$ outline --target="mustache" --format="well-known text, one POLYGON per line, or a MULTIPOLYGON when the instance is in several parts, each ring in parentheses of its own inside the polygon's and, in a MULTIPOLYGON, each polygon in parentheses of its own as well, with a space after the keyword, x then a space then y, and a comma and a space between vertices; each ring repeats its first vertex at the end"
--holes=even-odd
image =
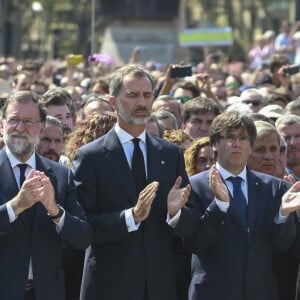
POLYGON ((44 155, 54 155, 58 157, 59 157, 59 155, 56 151, 50 150, 46 152, 45 151, 44 155))

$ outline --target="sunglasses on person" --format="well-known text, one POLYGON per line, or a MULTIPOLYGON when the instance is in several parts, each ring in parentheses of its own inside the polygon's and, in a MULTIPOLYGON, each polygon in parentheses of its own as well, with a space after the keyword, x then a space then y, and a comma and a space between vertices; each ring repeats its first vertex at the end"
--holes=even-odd
POLYGON ((262 101, 258 100, 243 100, 245 101, 241 101, 244 103, 248 105, 248 104, 252 104, 254 106, 258 106, 262 104, 262 101))
POLYGON ((182 96, 174 98, 184 104, 185 103, 190 100, 191 100, 191 98, 187 96, 182 96))

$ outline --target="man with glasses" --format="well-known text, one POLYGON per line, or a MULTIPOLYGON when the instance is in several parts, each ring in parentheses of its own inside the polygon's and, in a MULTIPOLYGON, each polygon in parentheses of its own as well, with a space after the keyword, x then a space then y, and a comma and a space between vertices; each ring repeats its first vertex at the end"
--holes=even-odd
POLYGON ((0 281, 1 299, 6 300, 14 299, 35 300, 42 300, 65 299, 64 282, 64 273, 62 267, 62 243, 69 244, 79 249, 86 249, 91 241, 92 233, 90 225, 84 220, 85 216, 77 200, 76 190, 72 178, 72 173, 66 168, 57 163, 38 155, 35 151, 46 117, 45 111, 32 92, 25 91, 15 93, 8 97, 2 111, 5 148, 0 151, 0 175, 2 179, 0 183, 0 260, 1 270, 0 281))
POLYGON ((292 244, 295 238, 295 226, 294 219, 288 216, 300 207, 298 190, 300 183, 296 183, 291 189, 289 183, 269 175, 251 171, 246 166, 256 138, 256 129, 254 123, 248 116, 233 112, 224 112, 214 119, 211 129, 210 137, 213 148, 217 156, 217 162, 211 169, 192 176, 190 180, 195 196, 190 203, 198 213, 199 218, 194 218, 190 212, 194 210, 182 209, 180 219, 175 229, 177 233, 184 232, 189 226, 194 238, 195 247, 194 252, 200 262, 197 283, 195 287, 198 298, 209 299, 240 300, 273 300, 278 299, 278 289, 273 270, 272 256, 274 249, 285 250, 292 244), (197 229, 193 231, 195 224, 197 229))

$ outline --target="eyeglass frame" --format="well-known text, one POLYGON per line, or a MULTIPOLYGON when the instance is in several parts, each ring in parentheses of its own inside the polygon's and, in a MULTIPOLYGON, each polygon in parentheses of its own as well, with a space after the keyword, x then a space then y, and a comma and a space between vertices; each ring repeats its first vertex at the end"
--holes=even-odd
POLYGON ((40 120, 36 120, 28 118, 20 119, 21 118, 12 117, 10 118, 5 120, 9 126, 17 127, 21 121, 23 125, 26 128, 32 128, 37 124, 43 122, 40 120))

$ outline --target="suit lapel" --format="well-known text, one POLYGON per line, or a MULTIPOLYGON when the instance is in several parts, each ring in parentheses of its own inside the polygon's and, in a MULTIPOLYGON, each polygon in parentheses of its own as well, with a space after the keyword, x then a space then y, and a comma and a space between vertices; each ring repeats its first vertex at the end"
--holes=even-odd
POLYGON ((103 145, 106 152, 105 154, 105 158, 110 166, 115 178, 120 184, 120 188, 124 190, 124 193, 128 195, 129 201, 131 204, 135 204, 138 196, 136 190, 134 179, 129 166, 122 146, 117 135, 114 129, 106 134, 104 138, 104 143, 103 145))
POLYGON ((1 177, 0 184, 0 189, 7 197, 6 201, 11 199, 18 193, 19 189, 11 166, 5 151, 5 149, 2 149, 0 153, 0 179, 1 177))
POLYGON ((149 183, 155 180, 158 181, 158 178, 160 178, 162 173, 162 168, 168 167, 167 166, 167 161, 168 163, 167 157, 165 157, 162 145, 151 136, 147 134, 146 136, 147 152, 147 163, 148 183, 149 183))

